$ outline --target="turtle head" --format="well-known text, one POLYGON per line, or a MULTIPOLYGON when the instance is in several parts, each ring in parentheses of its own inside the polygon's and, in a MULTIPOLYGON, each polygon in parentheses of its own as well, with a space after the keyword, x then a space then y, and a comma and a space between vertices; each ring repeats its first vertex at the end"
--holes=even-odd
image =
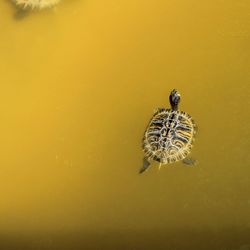
POLYGON ((180 101, 180 95, 177 90, 173 89, 170 94, 169 99, 171 106, 171 107, 173 110, 177 110, 178 109, 178 105, 180 101))

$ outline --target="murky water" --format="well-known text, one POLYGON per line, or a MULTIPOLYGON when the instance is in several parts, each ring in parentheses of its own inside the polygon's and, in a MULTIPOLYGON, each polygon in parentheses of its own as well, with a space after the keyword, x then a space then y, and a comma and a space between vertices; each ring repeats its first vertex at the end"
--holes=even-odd
POLYGON ((250 125, 249 99, 250 65, 250 2, 245 0, 175 1, 110 0, 104 1, 64 0, 56 9, 20 15, 7 0, 0 2, 1 15, 0 20, 0 90, 1 130, 0 184, 1 195, 0 216, 0 249, 185 249, 250 249, 250 125), (199 129, 192 154, 200 163, 192 168, 179 163, 162 168, 160 172, 156 166, 142 175, 137 174, 142 163, 141 138, 155 107, 168 107, 169 90, 177 88, 182 95, 180 109, 191 114, 198 125, 199 129))

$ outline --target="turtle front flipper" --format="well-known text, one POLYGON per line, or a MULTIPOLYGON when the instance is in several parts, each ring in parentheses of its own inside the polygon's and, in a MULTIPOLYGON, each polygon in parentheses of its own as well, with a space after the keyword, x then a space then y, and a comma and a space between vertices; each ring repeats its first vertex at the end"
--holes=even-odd
POLYGON ((139 174, 141 174, 147 170, 150 166, 150 164, 146 158, 143 158, 143 164, 139 171, 139 174))
POLYGON ((183 159, 182 162, 187 165, 194 166, 198 164, 198 161, 192 158, 188 157, 187 157, 183 159))

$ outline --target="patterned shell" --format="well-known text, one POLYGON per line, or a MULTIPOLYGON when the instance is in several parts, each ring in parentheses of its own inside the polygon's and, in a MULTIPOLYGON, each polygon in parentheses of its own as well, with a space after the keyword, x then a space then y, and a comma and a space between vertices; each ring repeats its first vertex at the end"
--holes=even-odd
POLYGON ((154 114, 145 132, 143 139, 143 148, 145 156, 148 160, 154 160, 164 164, 175 162, 183 159, 190 153, 194 139, 194 136, 196 132, 196 126, 191 116, 186 113, 181 111, 177 111, 170 109, 158 109, 154 114))

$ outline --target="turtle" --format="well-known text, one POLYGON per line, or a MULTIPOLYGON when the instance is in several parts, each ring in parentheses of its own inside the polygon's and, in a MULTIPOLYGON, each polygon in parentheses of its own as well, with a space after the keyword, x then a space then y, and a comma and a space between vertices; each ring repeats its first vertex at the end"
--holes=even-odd
POLYGON ((144 152, 143 165, 140 169, 138 173, 142 173, 147 170, 150 166, 150 162, 158 162, 159 166, 180 161, 188 165, 197 165, 197 160, 187 157, 191 151, 197 130, 197 126, 192 117, 188 113, 178 110, 178 106, 180 102, 180 96, 179 92, 175 88, 170 92, 169 99, 171 109, 161 108, 156 109, 145 131, 142 142, 142 147, 144 152))
POLYGON ((42 9, 51 7, 55 5, 61 1, 59 0, 12 0, 15 4, 23 9, 42 9))

